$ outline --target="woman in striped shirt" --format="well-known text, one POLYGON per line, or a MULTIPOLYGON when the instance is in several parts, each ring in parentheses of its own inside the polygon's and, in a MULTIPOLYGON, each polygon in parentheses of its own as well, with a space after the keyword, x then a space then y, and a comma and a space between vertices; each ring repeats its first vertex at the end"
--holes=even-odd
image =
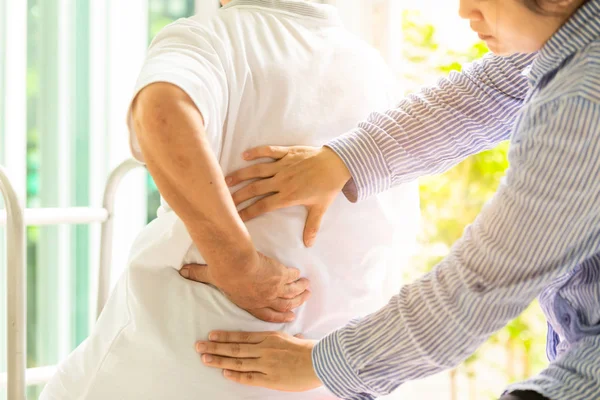
POLYGON ((246 179, 262 178, 261 191, 248 185, 236 198, 244 200, 256 195, 271 194, 241 212, 245 220, 281 207, 303 204, 310 209, 303 240, 310 246, 315 239, 321 217, 341 190, 352 203, 421 176, 443 172, 468 156, 493 147, 510 138, 510 166, 496 194, 446 257, 432 272, 404 288, 381 310, 351 323, 315 343, 272 333, 240 334, 215 331, 208 342, 198 342, 198 353, 214 355, 206 365, 225 370, 225 377, 240 383, 291 391, 301 391, 324 385, 341 399, 371 399, 389 393, 403 383, 455 367, 538 297, 548 320, 548 367, 536 376, 508 388, 502 399, 600 400, 600 0, 461 0, 460 13, 494 53, 427 89, 404 99, 397 107, 384 113, 375 113, 358 128, 300 158, 288 156, 288 149, 277 147, 250 151, 245 157, 252 160, 257 154, 272 156, 276 162, 239 171, 229 178, 232 186, 246 179))

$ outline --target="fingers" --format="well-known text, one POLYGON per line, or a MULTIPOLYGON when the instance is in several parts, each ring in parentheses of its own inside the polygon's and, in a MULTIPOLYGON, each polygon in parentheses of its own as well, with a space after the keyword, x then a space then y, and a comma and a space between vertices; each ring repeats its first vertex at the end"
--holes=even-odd
MULTIPOLYGON (((300 294, 289 298, 278 298, 271 302, 270 307, 266 308, 247 310, 250 313, 262 321, 273 323, 288 323, 294 321, 296 317, 292 311, 307 302, 312 294, 309 290, 304 289, 300 294)), ((300 288, 306 286, 306 283, 301 283, 296 287, 300 288)), ((295 292, 299 289, 293 288, 294 292, 295 292)))
POLYGON ((308 289, 310 285, 310 281, 305 278, 301 278, 294 282, 284 285, 284 293, 280 297, 287 299, 292 299, 302 294, 308 289))
POLYGON ((276 210, 288 206, 287 204, 283 203, 280 196, 276 194, 265 197, 260 200, 239 212, 240 216, 244 222, 251 220, 259 216, 276 210))
POLYGON ((249 358, 255 358, 260 356, 260 349, 254 344, 226 343, 219 343, 211 341, 207 342, 200 341, 196 343, 196 351, 201 354, 208 354, 228 357, 249 358))
POLYGON ((267 158, 280 159, 286 156, 289 151, 289 147, 275 146, 261 146, 245 151, 242 155, 243 158, 248 161, 253 160, 260 158, 267 158))
POLYGON ((263 321, 271 323, 288 323, 294 321, 296 317, 294 313, 290 311, 285 312, 276 310, 271 308, 263 308, 259 309, 246 310, 251 314, 257 318, 263 321))
POLYGON ((236 185, 244 181, 252 179, 261 178, 268 178, 274 176, 279 170, 277 163, 271 162, 266 163, 262 163, 258 164, 238 170, 234 172, 225 178, 227 185, 231 187, 236 185))
POLYGON ((273 309, 280 312, 289 312, 299 307, 306 302, 310 297, 312 293, 308 290, 304 290, 301 294, 294 297, 290 299, 280 298, 277 299, 272 302, 271 307, 273 309))
POLYGON ((274 182, 270 179, 256 181, 235 192, 232 196, 235 204, 238 205, 246 201, 255 197, 271 193, 274 191, 274 182))
POLYGON ((289 284, 297 282, 300 278, 300 272, 297 268, 287 267, 287 277, 285 282, 289 284))
POLYGON ((277 335, 277 332, 268 331, 264 332, 242 332, 220 331, 212 331, 209 335, 209 339, 211 342, 228 343, 256 344, 261 343, 269 337, 277 335))
POLYGON ((186 265, 182 267, 180 271, 180 275, 186 279, 198 282, 212 284, 212 281, 209 272, 208 266, 204 265, 190 264, 191 265, 186 265))
POLYGON ((321 225, 326 209, 320 206, 313 206, 309 208, 303 236, 305 247, 311 247, 315 243, 316 237, 321 225))
POLYGON ((203 363, 208 367, 229 370, 239 372, 265 372, 265 367, 261 365, 260 359, 252 358, 232 358, 217 356, 209 354, 204 354, 201 358, 203 363))
POLYGON ((224 377, 227 379, 243 385, 263 387, 270 388, 270 383, 266 375, 258 372, 240 372, 225 370, 224 373, 224 377))

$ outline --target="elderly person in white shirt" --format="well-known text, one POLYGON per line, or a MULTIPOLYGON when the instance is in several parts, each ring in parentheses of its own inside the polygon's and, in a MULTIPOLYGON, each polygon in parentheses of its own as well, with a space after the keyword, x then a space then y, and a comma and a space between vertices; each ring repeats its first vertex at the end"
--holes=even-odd
MULTIPOLYGON (((338 195, 322 223, 318 240, 312 244, 310 231, 302 241, 305 222, 320 211, 301 206, 273 212, 244 224, 235 207, 248 205, 242 195, 232 196, 223 175, 253 164, 242 157, 244 150, 265 144, 319 146, 348 130, 374 110, 391 107, 395 80, 378 53, 343 29, 334 7, 296 0, 237 0, 225 5, 215 18, 202 23, 199 16, 181 20, 165 28, 153 42, 138 81, 129 119, 133 156, 146 163, 164 199, 158 218, 145 229, 135 243, 128 268, 116 286, 91 336, 62 364, 41 399, 246 399, 333 399, 325 388, 298 395, 240 386, 223 378, 220 372, 203 365, 192 344, 216 329, 263 331, 276 330, 318 339, 357 316, 372 312, 401 287, 398 274, 414 241, 418 209, 418 194, 415 186, 404 186, 354 206, 338 195), (208 285, 181 278, 180 273, 201 281, 213 283, 208 285), (205 268, 187 267, 191 263, 209 265, 205 268)), ((291 162, 302 155, 302 147, 284 156, 291 162)), ((285 152, 283 147, 271 147, 270 151, 285 152)), ((261 171, 269 175, 268 164, 261 171)))

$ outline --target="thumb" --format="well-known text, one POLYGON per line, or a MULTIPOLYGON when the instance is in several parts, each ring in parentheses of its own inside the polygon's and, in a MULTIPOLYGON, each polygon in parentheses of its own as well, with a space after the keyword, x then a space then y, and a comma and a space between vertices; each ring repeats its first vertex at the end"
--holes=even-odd
POLYGON ((212 284, 213 283, 210 276, 208 266, 206 265, 190 264, 182 267, 180 271, 180 275, 186 279, 202 283, 212 284))
POLYGON ((303 237, 305 246, 310 247, 315 243, 316 237, 321 225, 322 220, 326 210, 324 207, 318 206, 311 206, 308 210, 308 214, 305 226, 304 233, 303 237))

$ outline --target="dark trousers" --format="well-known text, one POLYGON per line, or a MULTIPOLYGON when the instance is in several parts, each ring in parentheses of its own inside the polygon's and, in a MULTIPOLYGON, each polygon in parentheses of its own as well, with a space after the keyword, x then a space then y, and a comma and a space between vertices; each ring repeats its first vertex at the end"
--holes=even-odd
POLYGON ((504 396, 499 400, 550 400, 545 397, 535 392, 529 391, 516 391, 518 392, 513 392, 510 394, 504 396))

